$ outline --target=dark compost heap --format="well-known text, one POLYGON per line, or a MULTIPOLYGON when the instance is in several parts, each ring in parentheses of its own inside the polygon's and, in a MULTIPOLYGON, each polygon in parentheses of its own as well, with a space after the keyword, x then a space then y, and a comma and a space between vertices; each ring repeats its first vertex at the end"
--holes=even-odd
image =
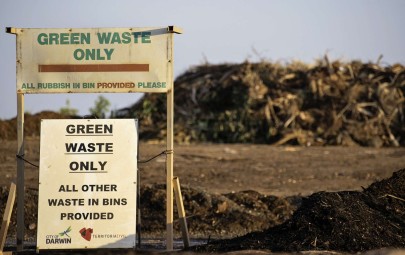
POLYGON ((363 251, 385 247, 405 248, 405 169, 394 173, 391 178, 374 183, 361 192, 353 191, 331 192, 319 192, 303 199, 302 204, 288 221, 264 231, 250 233, 244 236, 226 240, 213 241, 206 245, 193 247, 196 251, 223 251, 253 249, 263 249, 275 251, 331 250, 354 252, 363 251))

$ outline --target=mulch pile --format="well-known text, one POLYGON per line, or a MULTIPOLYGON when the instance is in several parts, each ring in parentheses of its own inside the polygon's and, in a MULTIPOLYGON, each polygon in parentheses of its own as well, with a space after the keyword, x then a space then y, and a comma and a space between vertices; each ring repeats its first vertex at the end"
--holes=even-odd
POLYGON ((288 221, 264 231, 254 232, 234 239, 214 241, 206 245, 193 247, 196 251, 213 252, 250 249, 263 249, 275 251, 333 250, 338 251, 356 252, 376 249, 384 247, 405 248, 405 169, 395 172, 391 178, 373 184, 362 192, 351 191, 335 192, 319 192, 303 199, 302 204, 288 221))
MULTIPOLYGON (((241 236, 250 232, 262 230, 280 224, 290 218, 297 207, 297 201, 300 202, 300 198, 291 197, 286 199, 263 195, 253 191, 246 191, 221 195, 217 194, 210 194, 204 191, 184 186, 182 186, 182 192, 190 236, 204 238, 209 236, 213 238, 241 236)), ((161 184, 147 186, 143 185, 141 189, 141 236, 155 238, 163 235, 166 230, 166 213, 165 209, 166 201, 166 186, 161 184)), ((37 214, 38 190, 26 188, 25 197, 25 212, 26 238, 36 238, 37 225, 37 214)), ((0 208, 0 215, 3 215, 8 195, 8 187, 0 187, 0 205, 5 205, 0 208)), ((8 236, 16 236, 16 202, 13 211, 8 236)), ((180 238, 181 232, 179 223, 174 222, 175 235, 180 238)), ((175 208, 175 219, 177 219, 177 208, 175 208)))
MULTIPOLYGON (((195 142, 254 143, 316 145, 355 145, 381 147, 386 146, 405 146, 405 140, 405 67, 399 64, 388 66, 372 63, 364 63, 356 61, 345 63, 337 61, 332 62, 326 57, 313 65, 309 65, 296 62, 284 65, 269 62, 213 65, 203 65, 191 68, 175 80, 175 129, 175 141, 184 143, 195 142)), ((117 117, 134 117, 140 120, 140 137, 144 139, 164 139, 166 130, 166 94, 146 94, 143 99, 132 106, 116 112, 117 117)))
MULTIPOLYGON (((190 235, 194 237, 205 238, 209 237, 216 238, 232 237, 244 235, 250 232, 262 230, 280 224, 290 218, 293 213, 296 209, 296 200, 300 201, 294 197, 286 199, 263 195, 255 191, 247 191, 225 194, 210 194, 204 191, 188 187, 182 187, 182 192, 188 227, 190 235)), ((147 236, 151 233, 161 233, 165 231, 165 217, 166 185, 153 185, 141 188, 141 198, 142 230, 147 236)), ((176 222, 174 226, 180 238, 180 226, 176 222)), ((175 208, 174 214, 177 219, 177 208, 175 208)))

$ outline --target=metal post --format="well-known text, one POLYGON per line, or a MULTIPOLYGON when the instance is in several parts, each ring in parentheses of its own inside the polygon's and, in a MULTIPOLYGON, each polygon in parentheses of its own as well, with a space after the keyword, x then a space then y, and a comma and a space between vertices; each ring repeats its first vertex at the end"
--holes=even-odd
MULTIPOLYGON (((25 184, 24 177, 24 170, 25 168, 24 161, 18 158, 17 159, 17 251, 22 251, 24 247, 24 233, 25 229, 24 218, 24 188, 25 184)), ((17 96, 17 147, 18 145, 17 154, 23 157, 24 153, 24 94, 18 93, 17 96)))

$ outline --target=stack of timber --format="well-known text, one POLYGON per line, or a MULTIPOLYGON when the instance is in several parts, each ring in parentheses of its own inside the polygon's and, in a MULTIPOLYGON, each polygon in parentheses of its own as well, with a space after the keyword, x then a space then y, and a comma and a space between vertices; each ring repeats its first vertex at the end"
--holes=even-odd
MULTIPOLYGON (((175 141, 180 143, 201 142, 228 143, 260 143, 280 145, 284 144, 315 145, 342 145, 351 146, 355 145, 381 147, 405 145, 405 67, 399 64, 387 65, 372 63, 331 61, 326 57, 311 65, 295 62, 284 64, 266 62, 212 65, 202 65, 191 68, 175 80, 175 116, 174 123, 175 141)), ((140 139, 166 139, 166 94, 146 94, 141 100, 130 107, 116 112, 117 117, 132 117, 140 119, 140 139)))

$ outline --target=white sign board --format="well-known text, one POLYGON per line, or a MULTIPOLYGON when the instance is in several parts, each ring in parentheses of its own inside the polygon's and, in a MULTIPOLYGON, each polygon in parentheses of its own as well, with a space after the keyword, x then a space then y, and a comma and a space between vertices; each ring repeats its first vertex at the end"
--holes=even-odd
POLYGON ((166 92, 171 88, 172 72, 172 40, 169 39, 168 27, 158 28, 94 28, 84 29, 80 28, 46 29, 18 28, 15 32, 17 36, 17 93, 79 93, 112 92, 122 93, 137 92, 166 92))
POLYGON ((103 119, 88 119, 70 120, 42 120, 41 127, 38 217, 37 249, 73 249, 96 248, 135 248, 137 165, 137 127, 136 120, 126 119, 107 120, 103 119))

